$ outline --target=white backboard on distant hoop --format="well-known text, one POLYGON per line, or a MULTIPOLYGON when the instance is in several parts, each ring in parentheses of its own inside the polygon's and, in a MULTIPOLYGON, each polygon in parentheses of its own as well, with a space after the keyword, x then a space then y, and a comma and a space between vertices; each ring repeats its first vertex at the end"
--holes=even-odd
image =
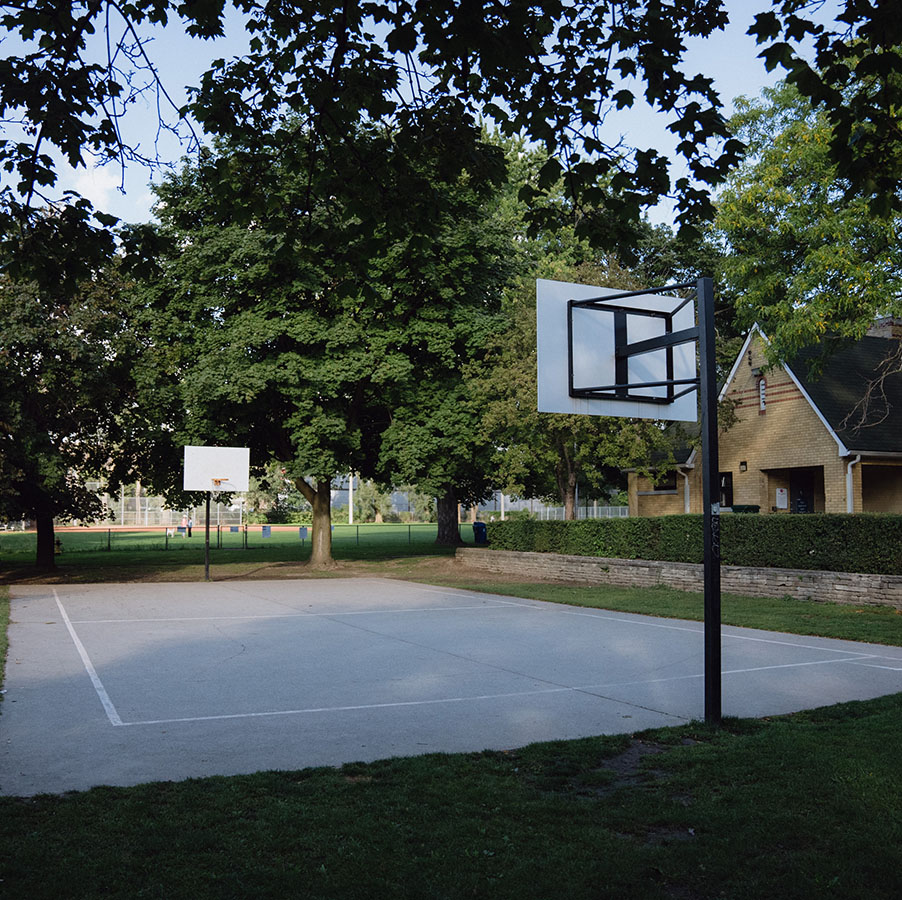
MULTIPOLYGON (((645 418, 696 422, 698 398, 694 389, 669 401, 666 386, 630 388, 630 399, 614 399, 612 391, 598 391, 596 396, 573 396, 571 385, 583 388, 614 385, 616 379, 614 314, 602 308, 569 308, 569 302, 610 297, 624 292, 615 289, 540 279, 537 283, 538 410, 542 412, 645 418), (635 394, 655 400, 635 399, 635 394)), ((668 328, 674 332, 695 327, 695 304, 667 294, 639 294, 616 302, 619 307, 638 311, 624 316, 627 342, 631 344, 663 336, 668 328)), ((688 381, 697 377, 695 343, 683 343, 665 350, 659 349, 629 357, 626 366, 628 384, 638 386, 673 379, 688 381), (672 373, 668 375, 668 351, 672 373)))
POLYGON ((184 446, 184 491, 245 492, 249 490, 249 448, 234 447, 184 446))

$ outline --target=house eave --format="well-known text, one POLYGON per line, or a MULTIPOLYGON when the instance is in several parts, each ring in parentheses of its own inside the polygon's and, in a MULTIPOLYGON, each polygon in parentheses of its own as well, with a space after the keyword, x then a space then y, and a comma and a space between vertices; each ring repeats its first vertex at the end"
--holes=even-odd
POLYGON ((860 456, 863 458, 881 458, 902 459, 902 451, 884 451, 862 450, 850 449, 840 456, 860 456))

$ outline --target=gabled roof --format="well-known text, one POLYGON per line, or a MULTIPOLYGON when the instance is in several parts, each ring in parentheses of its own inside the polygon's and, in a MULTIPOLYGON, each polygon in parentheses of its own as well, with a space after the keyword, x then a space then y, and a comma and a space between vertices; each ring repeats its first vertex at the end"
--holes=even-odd
POLYGON ((831 429, 851 453, 902 453, 902 373, 897 371, 885 378, 881 393, 877 392, 870 404, 866 424, 859 426, 861 414, 856 408, 864 396, 869 383, 874 380, 882 362, 898 348, 898 339, 867 336, 855 343, 841 348, 825 360, 821 375, 813 377, 808 374, 810 363, 818 357, 818 348, 809 348, 797 354, 790 364, 793 373, 805 392, 830 425, 831 429))
MULTIPOLYGON (((885 399, 879 394, 873 402, 867 424, 858 427, 860 416, 855 409, 863 397, 868 385, 875 377, 881 364, 899 343, 897 339, 868 336, 853 344, 842 347, 824 361, 820 374, 810 375, 810 363, 819 357, 821 351, 816 346, 802 351, 782 366, 801 391, 838 445, 840 454, 902 454, 902 373, 896 372, 886 378, 883 387, 885 399)), ((720 394, 722 399, 733 379, 755 333, 768 343, 767 337, 756 324, 750 332, 720 394)))

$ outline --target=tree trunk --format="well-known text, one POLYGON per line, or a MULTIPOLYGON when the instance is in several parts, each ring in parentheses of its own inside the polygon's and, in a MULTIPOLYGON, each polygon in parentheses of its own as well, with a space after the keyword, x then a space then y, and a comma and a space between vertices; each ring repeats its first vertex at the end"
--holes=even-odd
POLYGON ((462 544, 458 526, 458 506, 452 488, 448 488, 443 496, 438 496, 436 506, 438 529, 436 543, 445 546, 457 546, 462 544))
POLYGON ((50 569, 55 568, 55 549, 53 515, 48 512, 36 512, 37 539, 36 565, 41 568, 50 569))
POLYGON ((333 567, 334 563, 332 552, 331 508, 331 482, 327 480, 317 480, 317 487, 312 504, 313 508, 312 531, 312 549, 310 561, 311 566, 319 568, 333 567))
POLYGON ((332 554, 331 505, 331 480, 317 480, 315 489, 306 479, 298 478, 295 483, 298 489, 313 508, 312 522, 310 566, 316 568, 328 568, 334 566, 334 560, 332 554))
POLYGON ((571 460, 571 454, 566 442, 558 445, 559 455, 555 474, 559 492, 564 508, 564 519, 570 521, 576 519, 576 497, 577 471, 571 460))
POLYGON ((576 484, 577 480, 575 472, 571 471, 568 475, 564 498, 565 514, 565 520, 570 521, 577 519, 576 510, 576 484))

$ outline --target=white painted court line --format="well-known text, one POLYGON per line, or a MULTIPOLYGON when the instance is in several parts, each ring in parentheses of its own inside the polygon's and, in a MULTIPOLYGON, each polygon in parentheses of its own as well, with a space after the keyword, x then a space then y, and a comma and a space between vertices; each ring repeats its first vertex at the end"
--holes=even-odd
POLYGON ((55 588, 53 594, 67 629, 103 707, 111 724, 115 726, 120 726, 124 724, 110 698, 72 624, 55 588))
MULTIPOLYGON (((773 665, 735 669, 722 669, 722 676, 791 668, 797 668, 824 665, 831 665, 850 662, 858 664, 858 660, 871 658, 867 656, 857 656, 844 659, 832 659, 773 665)), ((633 686, 648 684, 655 684, 703 678, 704 672, 656 679, 651 679, 591 685, 573 689, 585 691, 602 690, 614 687, 633 686)))
POLYGON ((567 692, 575 689, 567 687, 559 687, 519 692, 413 701, 402 701, 372 704, 351 705, 330 707, 315 707, 298 709, 205 716, 126 722, 121 724, 128 725, 153 725, 253 718, 374 710, 459 703, 519 697, 567 692))

